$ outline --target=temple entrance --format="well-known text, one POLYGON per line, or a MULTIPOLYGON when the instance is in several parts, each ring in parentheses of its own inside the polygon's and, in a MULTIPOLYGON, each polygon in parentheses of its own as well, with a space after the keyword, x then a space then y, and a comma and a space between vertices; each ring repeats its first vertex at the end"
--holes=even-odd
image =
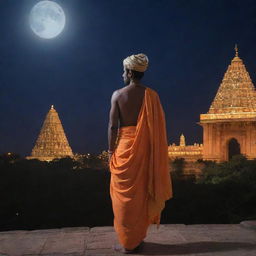
POLYGON ((234 138, 233 138, 229 140, 228 145, 228 160, 231 160, 232 157, 236 155, 240 155, 241 153, 240 149, 240 145, 236 139, 234 138))

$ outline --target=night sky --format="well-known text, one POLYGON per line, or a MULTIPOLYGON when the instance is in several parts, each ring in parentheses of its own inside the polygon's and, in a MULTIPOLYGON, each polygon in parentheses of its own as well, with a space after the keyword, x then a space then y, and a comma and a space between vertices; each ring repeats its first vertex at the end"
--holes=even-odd
POLYGON ((192 1, 176 0, 69 0, 55 1, 63 7, 67 21, 64 31, 57 37, 50 40, 38 38, 31 30, 28 21, 30 10, 39 1, 31 0, 3 0, 0 6, 0 29, 1 33, 0 42, 0 152, 15 152, 24 156, 29 155, 39 134, 44 119, 52 104, 58 112, 71 147, 74 153, 98 153, 107 148, 107 129, 111 95, 114 90, 123 87, 122 72, 122 60, 130 54, 145 53, 149 56, 150 65, 143 79, 144 84, 154 89, 159 93, 166 115, 168 139, 170 143, 179 141, 179 135, 184 132, 188 144, 202 141, 202 128, 197 124, 200 113, 207 112, 227 68, 235 54, 234 47, 238 43, 239 53, 254 83, 256 83, 256 1, 252 0, 235 1, 229 0, 196 0, 192 1))

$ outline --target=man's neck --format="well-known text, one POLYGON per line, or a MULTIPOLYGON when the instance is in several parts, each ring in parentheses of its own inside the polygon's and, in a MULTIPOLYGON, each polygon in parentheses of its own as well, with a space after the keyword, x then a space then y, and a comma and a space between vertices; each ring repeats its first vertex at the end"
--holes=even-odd
POLYGON ((143 86, 140 82, 140 80, 131 80, 128 86, 132 87, 139 86, 143 86))

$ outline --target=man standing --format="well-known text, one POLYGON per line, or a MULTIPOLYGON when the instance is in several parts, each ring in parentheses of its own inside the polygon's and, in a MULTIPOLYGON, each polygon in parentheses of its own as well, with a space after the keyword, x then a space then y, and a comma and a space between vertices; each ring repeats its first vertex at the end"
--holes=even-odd
POLYGON ((172 188, 169 171, 168 156, 168 147, 166 131, 165 117, 158 94, 153 90, 143 85, 140 81, 144 74, 148 66, 148 59, 146 55, 142 54, 129 56, 123 61, 124 69, 123 78, 126 86, 114 92, 111 99, 111 108, 110 112, 108 133, 109 147, 109 165, 111 173, 110 195, 111 195, 114 217, 114 227, 117 233, 119 241, 123 248, 123 253, 132 253, 138 251, 143 240, 146 236, 147 230, 149 225, 154 223, 159 225, 161 212, 163 209, 166 201, 172 197, 172 188))

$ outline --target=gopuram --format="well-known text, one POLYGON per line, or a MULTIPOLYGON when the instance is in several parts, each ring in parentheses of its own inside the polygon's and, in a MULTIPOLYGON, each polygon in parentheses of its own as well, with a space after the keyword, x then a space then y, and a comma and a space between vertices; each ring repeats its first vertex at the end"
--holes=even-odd
POLYGON ((73 157, 73 153, 71 147, 70 147, 67 139, 62 125, 58 114, 53 105, 46 116, 46 117, 41 130, 38 138, 32 151, 31 156, 28 156, 27 159, 37 159, 43 161, 50 161, 56 158, 73 157))
POLYGON ((219 162, 231 160, 232 156, 242 154, 248 159, 256 159, 256 90, 242 60, 238 55, 238 50, 236 45, 235 50, 235 56, 231 62, 226 72, 208 112, 200 115, 200 124, 203 129, 203 144, 186 145, 184 136, 181 136, 179 146, 172 144, 168 147, 170 161, 183 158, 186 163, 190 166, 189 174, 197 174, 198 170, 197 166, 193 166, 192 162, 198 162, 199 159, 219 162))

